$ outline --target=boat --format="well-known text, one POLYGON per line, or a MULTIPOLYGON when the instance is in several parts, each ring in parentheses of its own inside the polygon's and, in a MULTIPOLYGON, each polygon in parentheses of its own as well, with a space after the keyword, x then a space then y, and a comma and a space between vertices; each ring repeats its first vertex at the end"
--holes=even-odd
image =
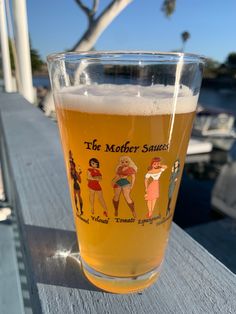
POLYGON ((193 130, 192 134, 194 138, 199 139, 204 139, 211 142, 214 148, 217 148, 225 151, 230 150, 235 141, 236 137, 236 133, 234 125, 235 123, 235 118, 233 114, 224 110, 219 109, 205 108, 200 107, 200 109, 197 113, 193 127, 193 130))
POLYGON ((199 139, 191 138, 189 142, 188 148, 187 151, 187 155, 203 154, 208 153, 212 151, 213 146, 211 142, 204 141, 199 139))
POLYGON ((208 153, 201 153, 199 154, 187 154, 185 161, 185 164, 190 164, 209 163, 210 161, 210 154, 208 153))
POLYGON ((236 195, 235 191, 236 183, 236 161, 232 162, 229 162, 223 166, 217 179, 212 191, 211 202, 213 208, 230 217, 236 219, 236 195))

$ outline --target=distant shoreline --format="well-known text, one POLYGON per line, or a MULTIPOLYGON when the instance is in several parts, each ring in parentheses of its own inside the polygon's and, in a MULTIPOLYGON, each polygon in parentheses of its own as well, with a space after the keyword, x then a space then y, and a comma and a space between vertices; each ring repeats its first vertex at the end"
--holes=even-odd
POLYGON ((227 77, 223 77, 221 78, 203 78, 202 85, 203 87, 216 88, 221 88, 232 89, 236 91, 236 79, 234 79, 227 77))
POLYGON ((34 74, 33 77, 33 86, 37 88, 40 87, 45 87, 43 88, 51 89, 50 83, 49 76, 45 74, 34 74))
MULTIPOLYGON (((221 88, 235 90, 236 92, 236 79, 233 79, 229 77, 222 77, 220 78, 203 78, 202 85, 202 87, 211 88, 221 88)), ((45 73, 38 73, 33 75, 33 83, 34 87, 45 87, 49 89, 50 89, 50 83, 49 76, 45 73)))

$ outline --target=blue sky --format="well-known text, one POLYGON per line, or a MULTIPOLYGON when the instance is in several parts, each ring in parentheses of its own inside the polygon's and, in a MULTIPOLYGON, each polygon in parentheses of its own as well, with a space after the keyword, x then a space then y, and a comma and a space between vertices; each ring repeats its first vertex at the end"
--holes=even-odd
MULTIPOLYGON (((131 50, 150 50, 169 51, 181 48, 181 33, 186 30, 192 35, 186 45, 186 52, 198 53, 215 59, 223 63, 229 52, 236 51, 236 0, 177 0, 175 13, 169 18, 166 18, 161 10, 162 0, 134 0, 112 23, 105 31, 99 39, 95 46, 97 50, 122 50, 126 49, 131 50)), ((37 49, 42 57, 45 59, 46 55, 50 53, 62 51, 66 49, 71 49, 86 29, 87 23, 86 17, 74 0, 27 0, 29 30, 33 48, 37 49)), ((100 4, 101 8, 111 1, 108 0, 100 0, 100 4)), ((83 0, 87 4, 91 3, 91 0, 83 0)))

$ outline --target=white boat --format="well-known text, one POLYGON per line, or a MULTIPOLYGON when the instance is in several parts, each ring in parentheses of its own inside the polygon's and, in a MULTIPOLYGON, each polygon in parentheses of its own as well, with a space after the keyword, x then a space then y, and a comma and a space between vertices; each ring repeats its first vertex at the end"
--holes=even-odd
POLYGON ((232 146, 236 138, 236 132, 234 127, 235 119, 234 115, 230 113, 225 112, 221 110, 213 109, 201 109, 197 114, 195 120, 193 128, 193 136, 197 138, 205 139, 211 142, 215 148, 225 150, 229 150, 232 146))
POLYGON ((210 154, 208 153, 201 153, 199 154, 192 154, 187 155, 185 160, 185 164, 193 164, 198 163, 196 164, 202 163, 200 164, 205 163, 209 163, 210 161, 210 154))
POLYGON ((200 154, 208 153, 212 151, 213 146, 211 142, 209 142, 193 138, 191 138, 189 142, 188 148, 187 151, 187 155, 200 154))
POLYGON ((232 218, 236 218, 236 165, 236 161, 235 161, 224 165, 221 169, 220 173, 217 179, 213 189, 212 192, 211 203, 213 207, 222 213, 232 218))

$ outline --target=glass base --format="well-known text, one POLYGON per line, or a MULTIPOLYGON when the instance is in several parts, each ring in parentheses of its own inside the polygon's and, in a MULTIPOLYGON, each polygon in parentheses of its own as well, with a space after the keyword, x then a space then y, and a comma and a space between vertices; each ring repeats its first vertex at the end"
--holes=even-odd
POLYGON ((80 260, 83 272, 89 281, 97 287, 105 291, 119 294, 123 294, 139 292, 143 290, 151 285, 156 281, 160 274, 161 265, 153 270, 139 276, 131 277, 115 277, 106 275, 97 271, 93 269, 80 257, 80 260))

